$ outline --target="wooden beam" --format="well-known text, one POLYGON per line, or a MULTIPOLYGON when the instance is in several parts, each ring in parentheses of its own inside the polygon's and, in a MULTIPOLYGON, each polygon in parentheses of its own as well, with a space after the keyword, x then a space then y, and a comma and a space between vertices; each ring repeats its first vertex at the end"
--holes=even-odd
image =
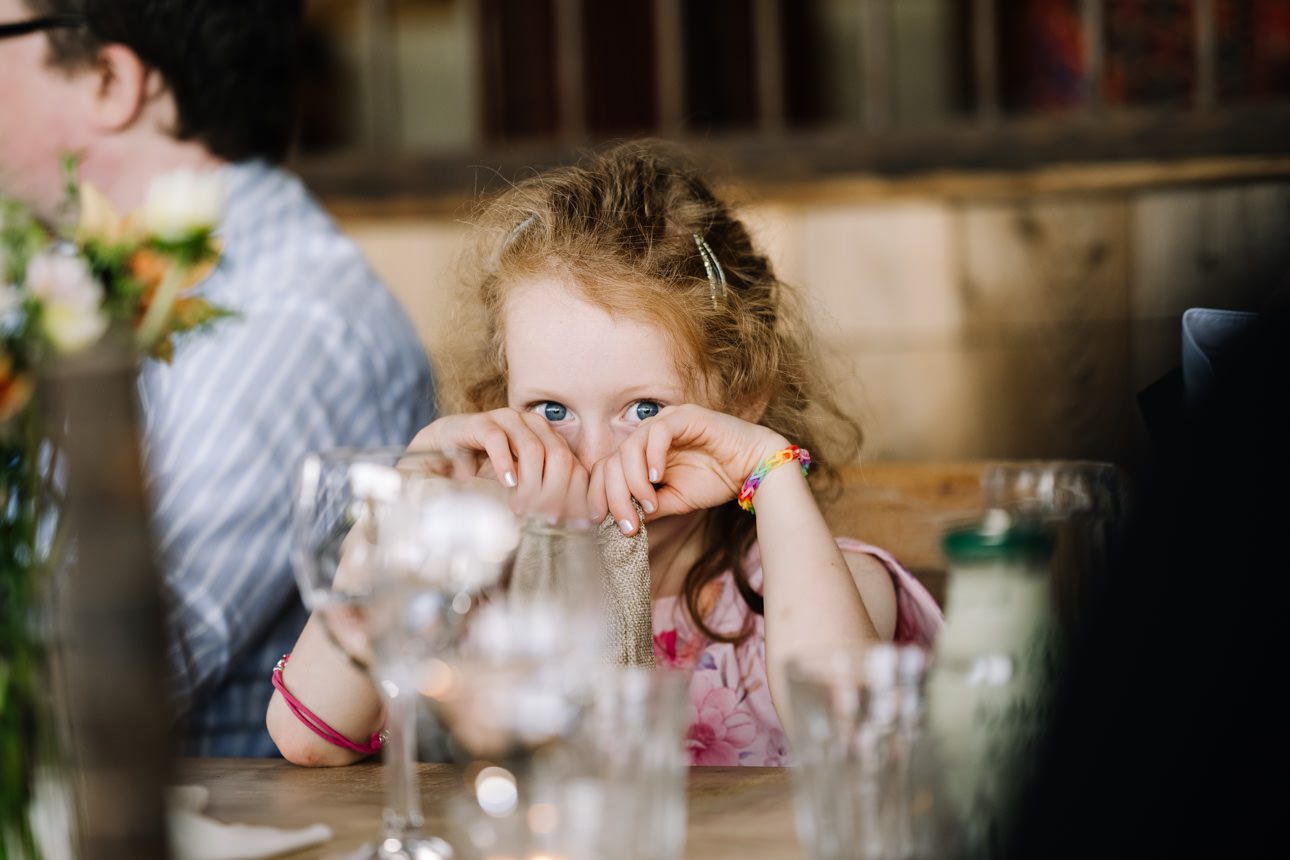
POLYGON ((764 133, 775 134, 782 132, 785 125, 784 66, 779 0, 755 0, 754 13, 754 36, 757 70, 757 92, 759 127, 764 133))
POLYGON ((482 7, 482 0, 461 0, 466 32, 468 36, 469 91, 472 108, 471 121, 471 140, 482 143, 487 137, 488 122, 487 113, 487 73, 485 67, 487 53, 485 49, 484 18, 482 7))
POLYGON ((973 65, 976 95, 976 114, 979 122, 988 123, 996 121, 1000 114, 1000 98, 998 64, 998 33, 997 0, 974 0, 972 11, 973 17, 973 65))
POLYGON ((401 134, 401 121, 398 97, 398 72, 394 47, 394 29, 392 0, 369 0, 359 4, 364 76, 362 81, 364 100, 367 105, 363 141, 367 148, 378 151, 387 151, 397 148, 401 134))
POLYGON ((1195 54, 1196 76, 1195 107, 1202 112, 1212 111, 1217 105, 1218 97, 1216 27, 1215 8, 1213 0, 1195 0, 1195 54))
POLYGON ((870 132, 885 130, 893 123, 891 99, 893 89, 891 69, 893 32, 890 0, 861 0, 860 24, 862 83, 861 89, 863 101, 861 114, 863 127, 870 132))
MULTIPOLYGON (((1172 111, 1109 112, 1095 124, 1080 117, 1004 121, 993 126, 898 130, 880 135, 831 132, 797 132, 770 140, 759 135, 710 137, 688 143, 699 160, 721 166, 723 172, 764 188, 814 187, 822 182, 859 177, 865 187, 935 187, 939 176, 961 176, 965 194, 989 193, 993 176, 1012 176, 1017 188, 1028 188, 1034 176, 1061 173, 1065 165, 1083 165, 1094 171, 1115 171, 1122 165, 1148 185, 1176 182, 1282 180, 1290 177, 1290 161, 1283 142, 1290 138, 1290 104, 1225 109, 1209 115, 1172 111), (1230 166, 1222 171, 1189 172, 1186 165, 1197 161, 1230 166), (986 186, 977 186, 973 177, 986 177, 986 186)), ((433 155, 372 156, 361 153, 313 158, 293 164, 315 191, 328 198, 385 205, 382 201, 408 201, 413 208, 438 205, 457 206, 500 178, 569 161, 576 148, 552 143, 433 155)))
POLYGON ((559 126, 561 139, 570 145, 580 145, 587 136, 585 79, 583 0, 555 0, 556 59, 558 101, 560 118, 559 126))
POLYGON ((685 89, 685 62, 683 22, 681 12, 681 0, 655 0, 655 74, 657 107, 660 133, 674 138, 684 132, 685 89))
POLYGON ((1088 113, 1098 114, 1105 108, 1105 69, 1103 0, 1080 0, 1081 35, 1082 35, 1085 72, 1086 100, 1086 109, 1088 113))

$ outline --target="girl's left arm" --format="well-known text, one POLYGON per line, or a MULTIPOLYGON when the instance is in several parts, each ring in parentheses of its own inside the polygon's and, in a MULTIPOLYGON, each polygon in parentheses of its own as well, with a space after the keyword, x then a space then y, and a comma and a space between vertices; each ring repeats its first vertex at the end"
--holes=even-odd
POLYGON ((792 463, 774 469, 764 477, 755 497, 757 532, 763 568, 767 666, 772 696, 783 718, 787 692, 784 666, 794 657, 808 658, 834 648, 861 646, 891 635, 894 624, 895 591, 884 565, 869 556, 843 556, 799 468, 792 463))

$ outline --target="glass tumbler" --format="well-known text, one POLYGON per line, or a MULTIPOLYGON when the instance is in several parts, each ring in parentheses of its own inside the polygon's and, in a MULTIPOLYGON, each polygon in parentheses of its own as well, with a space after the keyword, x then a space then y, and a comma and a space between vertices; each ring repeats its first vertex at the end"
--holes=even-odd
POLYGON ((788 669, 791 722, 789 729, 797 765, 793 770, 798 835, 811 860, 892 860, 916 856, 924 821, 913 774, 913 762, 921 735, 924 713, 923 690, 928 658, 922 646, 880 643, 861 649, 841 650, 810 659, 790 662, 788 669))

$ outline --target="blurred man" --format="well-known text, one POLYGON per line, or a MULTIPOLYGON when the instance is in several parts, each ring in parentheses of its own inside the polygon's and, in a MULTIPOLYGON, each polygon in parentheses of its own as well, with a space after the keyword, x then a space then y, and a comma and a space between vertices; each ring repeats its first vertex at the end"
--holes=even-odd
POLYGON ((1290 590, 1286 559, 1287 485, 1290 480, 1290 413, 1285 403, 1290 384, 1290 312, 1273 306, 1229 341, 1206 387, 1194 401, 1173 412, 1154 476, 1141 502, 1126 546, 1078 635, 1061 679, 1046 744, 1036 750, 1038 779, 1023 804, 1007 858, 1168 857, 1268 857, 1284 849, 1284 784, 1288 767, 1285 708, 1276 704, 1286 675, 1284 621, 1290 590))
POLYGON ((200 755, 257 755, 274 753, 263 724, 272 667, 300 631, 305 618, 288 564, 290 471, 303 451, 342 445, 404 444, 431 418, 431 375, 424 353, 400 308, 295 178, 272 166, 286 154, 291 131, 292 61, 301 16, 300 0, 0 0, 0 192, 23 199, 48 218, 57 216, 62 195, 61 157, 76 155, 82 179, 95 183, 122 212, 138 207, 153 175, 181 168, 219 172, 228 195, 220 233, 224 259, 200 289, 209 300, 238 314, 210 334, 181 345, 172 366, 149 363, 140 381, 154 531, 164 575, 173 709, 183 718, 183 751, 200 755))

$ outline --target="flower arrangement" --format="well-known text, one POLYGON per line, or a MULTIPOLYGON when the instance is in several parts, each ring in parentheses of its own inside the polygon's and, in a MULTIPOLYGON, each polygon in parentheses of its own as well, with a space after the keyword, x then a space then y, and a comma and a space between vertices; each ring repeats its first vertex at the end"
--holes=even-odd
POLYGON ((38 729, 41 644, 32 627, 48 540, 40 536, 53 499, 41 468, 41 450, 46 444, 38 409, 42 371, 56 357, 82 352, 112 332, 128 333, 140 355, 170 362, 179 337, 206 327, 228 314, 193 292, 218 261, 219 250, 213 234, 223 206, 218 177, 182 172, 159 176, 149 188, 143 208, 127 217, 119 216, 105 196, 90 184, 68 183, 68 211, 78 212, 74 225, 61 231, 47 228, 21 204, 0 199, 0 855, 27 857, 39 855, 27 816, 35 754, 31 746, 38 729))

